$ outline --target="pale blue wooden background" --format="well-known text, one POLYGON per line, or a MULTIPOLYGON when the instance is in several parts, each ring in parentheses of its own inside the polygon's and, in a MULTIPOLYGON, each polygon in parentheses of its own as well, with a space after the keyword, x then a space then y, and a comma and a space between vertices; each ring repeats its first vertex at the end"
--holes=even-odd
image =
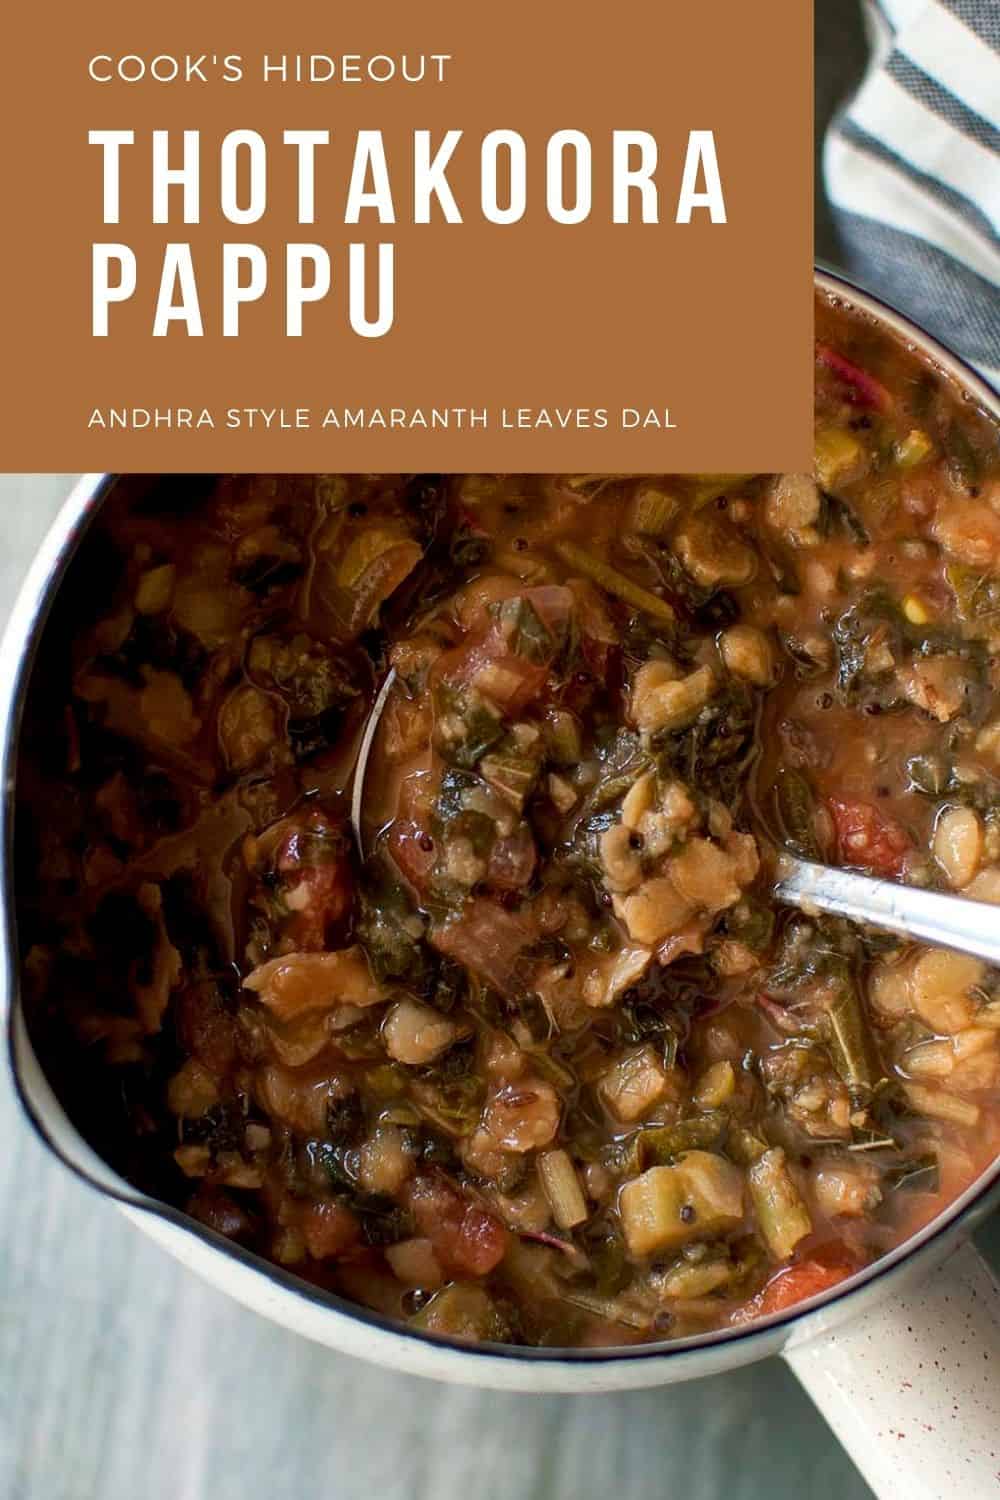
MULTIPOLYGON (((467 1500, 674 1500, 780 1500, 808 1493, 809 1500, 861 1500, 870 1493, 785 1368, 774 1361, 732 1375, 657 1391, 582 1398, 510 1396, 451 1388, 377 1370, 321 1349, 266 1323, 190 1277, 49 1157, 20 1116, 5 1071, 0 1074, 0 1500, 314 1500, 467 1500)), ((0 619, 4 621, 20 578, 72 476, 0 476, 0 619)))

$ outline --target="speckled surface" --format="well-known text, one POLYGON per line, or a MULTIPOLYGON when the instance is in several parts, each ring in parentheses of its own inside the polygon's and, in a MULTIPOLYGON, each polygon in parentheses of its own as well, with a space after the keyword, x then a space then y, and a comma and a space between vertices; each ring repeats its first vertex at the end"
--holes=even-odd
POLYGON ((812 1341, 790 1356, 792 1365, 878 1494, 889 1500, 944 1500, 960 1493, 972 1500, 1000 1495, 1000 1294, 991 1268, 968 1243, 957 1250, 937 1272, 897 1291, 897 1295, 819 1341, 812 1341))

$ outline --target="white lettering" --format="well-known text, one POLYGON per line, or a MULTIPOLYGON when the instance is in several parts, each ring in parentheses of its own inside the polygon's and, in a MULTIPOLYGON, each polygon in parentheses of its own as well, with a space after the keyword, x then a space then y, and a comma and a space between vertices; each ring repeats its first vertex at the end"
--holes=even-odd
POLYGON ((102 146, 103 152, 102 177, 103 187, 103 221, 106 225, 119 223, 120 199, 120 147, 134 144, 134 132, 127 130, 108 131, 90 130, 88 137, 89 144, 102 146))
POLYGON ((289 244, 287 248, 286 267, 286 335, 293 337, 302 337, 302 309, 304 304, 322 300, 329 293, 331 281, 330 257, 324 248, 314 244, 289 244), (312 273, 309 279, 304 278, 307 265, 311 267, 312 273))
POLYGON ((236 130, 230 132, 223 138, 220 157, 220 206, 227 221, 236 224, 248 224, 258 222, 265 212, 267 199, 266 180, 266 149, 264 141, 257 131, 236 130), (249 194, 246 206, 241 206, 239 195, 239 164, 241 150, 249 151, 249 194))
POLYGON ((630 221, 630 191, 639 191, 641 202, 641 223, 658 224, 658 193, 652 177, 657 165, 658 151, 656 138, 646 131, 627 131, 615 130, 613 134, 613 223, 627 225, 630 221), (639 165, 632 166, 633 151, 637 147, 639 154, 639 165))
POLYGON ((390 183, 381 131, 362 130, 358 132, 344 216, 344 224, 353 225, 358 223, 362 209, 372 208, 376 210, 380 223, 395 224, 395 215, 390 183), (370 173, 372 188, 365 186, 370 173))
POLYGON ((240 308, 242 304, 258 300, 262 297, 267 286, 267 259, 261 247, 253 244, 225 243, 223 247, 223 336, 228 337, 238 337, 240 330, 240 308), (248 281, 242 281, 241 269, 245 264, 249 269, 248 281))
POLYGON ((318 146, 330 144, 330 132, 323 130, 285 130, 283 136, 284 143, 296 147, 298 159, 297 212, 298 224, 313 224, 315 220, 315 151, 318 146))
POLYGON ((446 168, 462 135, 461 130, 453 129, 446 132, 444 139, 432 158, 430 152, 430 131, 418 130, 414 132, 414 224, 427 224, 431 222, 430 207, 432 195, 438 198, 446 223, 462 223, 462 217, 446 178, 446 168))
POLYGON ((137 280, 136 259, 134 252, 126 245, 102 243, 92 246, 92 334, 96 337, 107 337, 109 329, 108 309, 110 304, 124 302, 134 294, 137 280), (112 282, 111 273, 113 267, 118 269, 117 279, 112 282))
POLYGON ((484 216, 489 222, 504 225, 519 222, 526 210, 527 181, 526 146, 523 137, 517 132, 499 129, 489 132, 483 139, 481 151, 481 205, 484 216), (503 208, 499 203, 498 176, 498 154, 502 150, 507 154, 507 205, 503 208))
POLYGON ((185 243, 167 243, 165 251, 153 327, 153 337, 165 337, 172 321, 184 322, 188 336, 199 337, 203 336, 203 326, 190 245, 185 243), (176 290, 180 295, 179 301, 173 300, 176 290))
POLYGON ((561 130, 552 135, 547 143, 546 162, 547 179, 546 184, 547 209, 550 217, 557 223, 572 225, 585 221, 590 214, 592 190, 591 184, 592 154, 589 138, 579 130, 561 130), (564 175, 564 158, 567 150, 572 151, 575 161, 574 197, 571 206, 566 205, 564 175))
POLYGON ((727 223, 727 216, 716 152, 714 133, 710 131, 690 131, 676 216, 676 224, 690 224, 693 208, 708 208, 712 223, 727 223), (699 167, 703 171, 705 183, 704 192, 698 189, 699 167))
POLYGON ((153 224, 169 224, 169 190, 171 186, 180 186, 183 191, 183 223, 196 225, 199 221, 200 180, 199 132, 187 129, 183 133, 183 161, 180 167, 169 167, 169 153, 170 131, 155 129, 152 133, 152 202, 153 224))
POLYGON ((367 319, 366 245, 353 242, 349 247, 349 320, 352 331, 365 338, 383 337, 392 328, 394 317, 394 246, 390 243, 380 243, 377 248, 377 313, 374 320, 367 319))

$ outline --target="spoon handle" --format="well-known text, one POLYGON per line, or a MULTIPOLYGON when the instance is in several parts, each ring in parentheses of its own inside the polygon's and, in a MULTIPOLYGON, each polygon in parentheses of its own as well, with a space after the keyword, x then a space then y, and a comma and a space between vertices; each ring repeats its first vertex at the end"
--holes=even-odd
POLYGON ((905 885, 800 859, 794 856, 781 855, 774 895, 783 902, 805 910, 818 909, 940 946, 974 955, 989 963, 1000 965, 1000 906, 905 885))
POLYGON ((386 703, 396 678, 395 668, 391 668, 382 684, 374 702, 360 742, 354 773, 351 807, 351 821, 359 852, 364 856, 362 822, 362 812, 364 801, 364 789, 367 766, 376 732, 386 703))

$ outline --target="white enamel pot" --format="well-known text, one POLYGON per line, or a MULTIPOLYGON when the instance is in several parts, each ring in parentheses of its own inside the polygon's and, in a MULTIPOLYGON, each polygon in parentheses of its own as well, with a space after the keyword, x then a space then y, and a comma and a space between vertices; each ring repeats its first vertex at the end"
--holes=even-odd
MULTIPOLYGON (((0 724, 4 725, 2 826, 4 966, 0 979, 0 1005, 7 1015, 11 1076, 29 1117, 46 1144, 67 1166, 113 1200, 133 1223, 196 1273, 247 1306, 316 1342, 399 1371, 477 1386, 538 1393, 593 1393, 659 1385, 711 1375, 777 1354, 788 1361, 878 1494, 888 1500, 950 1500, 960 1488, 965 1500, 1000 1495, 1000 1295, 991 1274, 969 1242, 970 1231, 1000 1200, 1000 1160, 924 1229, 890 1254, 824 1294, 746 1328, 624 1349, 569 1350, 472 1347, 409 1330, 309 1285, 209 1231, 179 1211, 140 1194, 98 1157, 66 1117, 34 1054, 21 1011, 11 854, 17 749, 22 706, 39 637, 66 566, 113 482, 113 475, 88 475, 78 484, 60 512, 29 572, 0 651, 0 724)), ((890 309, 833 276, 817 274, 817 286, 905 339, 1000 422, 1000 398, 947 351, 890 309)))

